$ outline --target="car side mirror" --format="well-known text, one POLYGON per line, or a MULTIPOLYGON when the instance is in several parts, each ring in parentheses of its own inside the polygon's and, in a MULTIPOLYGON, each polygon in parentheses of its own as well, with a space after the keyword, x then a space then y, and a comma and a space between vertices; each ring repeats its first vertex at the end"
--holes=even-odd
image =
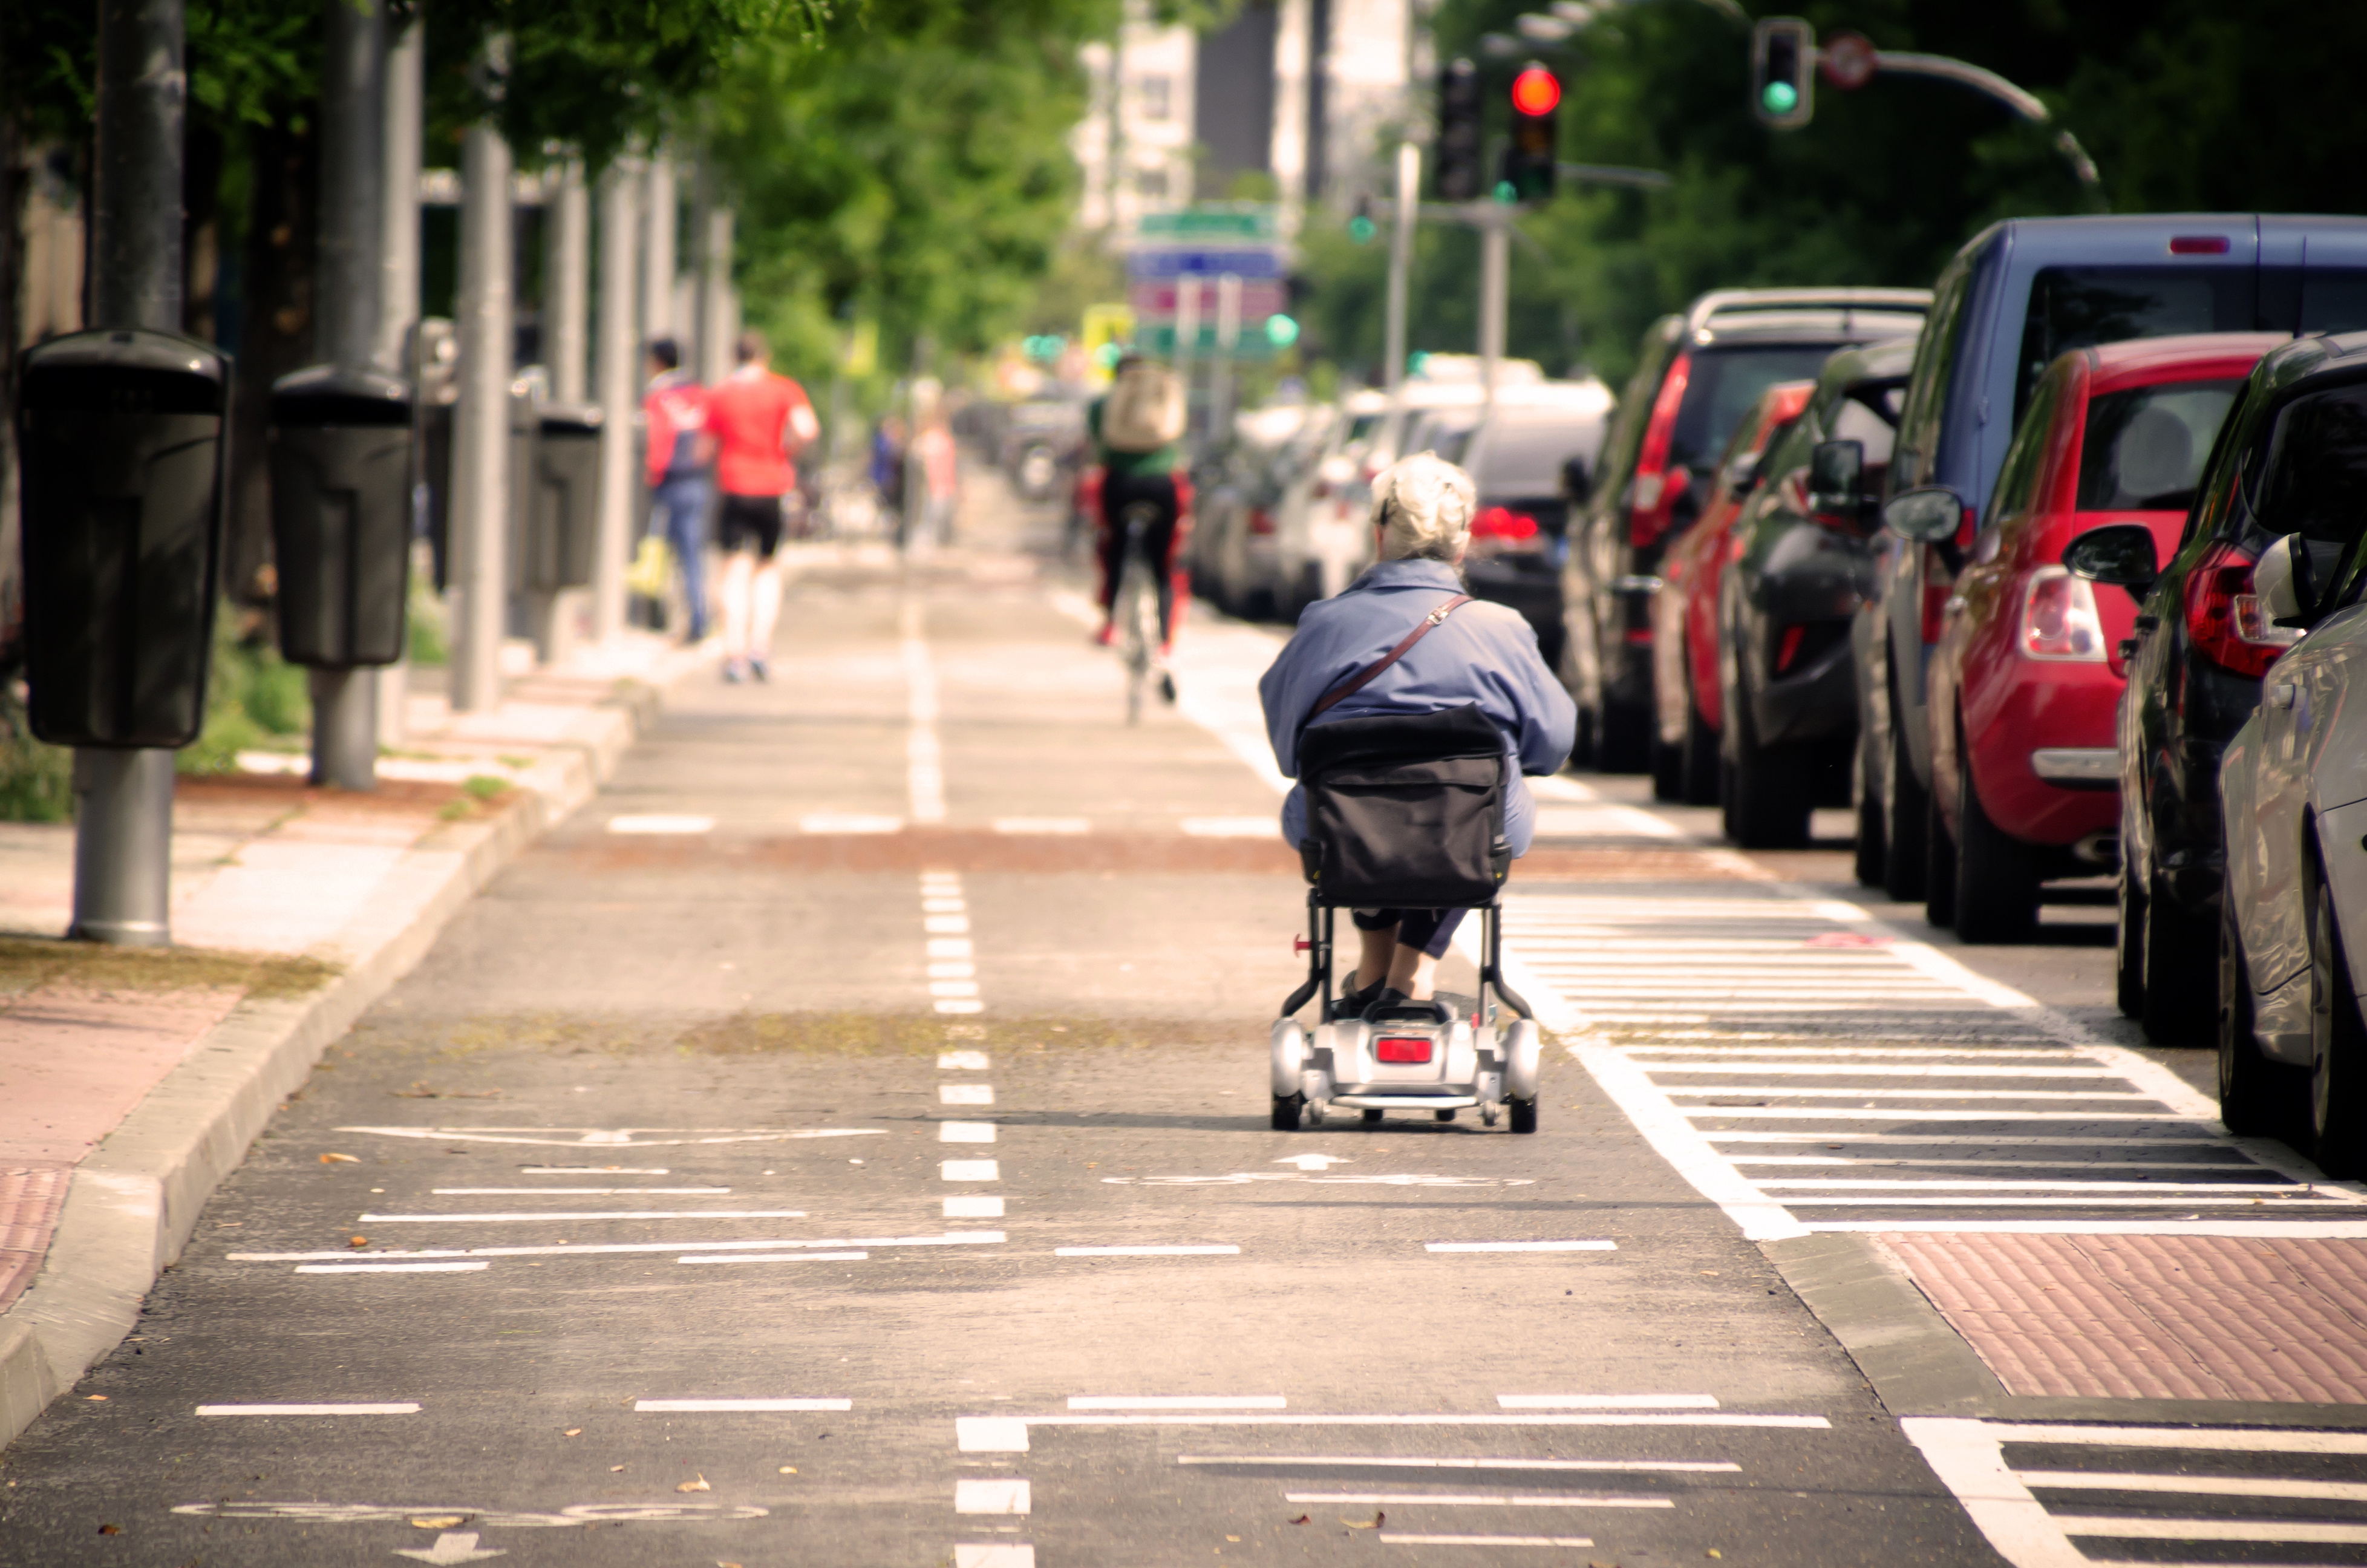
POLYGON ((1590 497, 1591 489, 1591 477, 1585 460, 1582 457, 1572 456, 1565 460, 1561 468, 1562 491, 1572 506, 1583 505, 1590 497))
POLYGON ((1855 440, 1830 440, 1812 448, 1809 469, 1808 497, 1810 510, 1815 513, 1853 518, 1857 516, 1864 468, 1863 442, 1855 440))
POLYGON ((1884 525, 1903 539, 1918 543, 1939 543, 1955 536, 1964 524, 1964 504, 1955 492, 1942 485, 1913 489, 1891 499, 1882 510, 1884 525))
POLYGON ((2062 564, 2075 576, 2124 587, 2141 599, 2159 575, 2159 564, 2152 531, 2142 525, 2114 525, 2093 528, 2077 537, 2063 551, 2062 564))
POLYGON ((2270 623, 2277 627, 2307 629, 2322 617, 2324 604, 2339 565, 2344 548, 2337 543, 2307 540, 2295 534, 2277 538, 2264 551, 2253 570, 2254 591, 2270 623))

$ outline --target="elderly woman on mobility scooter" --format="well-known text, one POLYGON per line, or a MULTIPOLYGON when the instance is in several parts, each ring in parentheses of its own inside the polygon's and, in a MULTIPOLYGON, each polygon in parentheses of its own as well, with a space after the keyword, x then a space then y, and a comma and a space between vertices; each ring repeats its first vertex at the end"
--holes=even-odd
MULTIPOLYGON (((1318 989, 1329 994, 1329 909, 1347 902, 1362 944, 1353 983, 1321 1013, 1314 1056, 1371 1071, 1435 1102, 1439 1120, 1476 1103, 1494 1120, 1489 1079, 1477 1051, 1496 1043, 1484 1007, 1474 1012, 1478 1040, 1434 998, 1436 966, 1468 908, 1487 912, 1482 981, 1525 1016, 1496 974, 1492 900, 1508 861, 1530 847, 1536 809, 1522 774, 1552 774, 1565 762, 1575 736, 1575 706, 1541 657, 1534 631, 1516 610, 1467 598, 1458 574, 1476 506, 1474 483, 1463 471, 1427 453, 1392 464, 1372 486, 1378 562, 1337 597, 1310 606, 1259 687, 1280 771, 1299 779, 1283 806, 1285 840, 1301 846, 1309 872, 1315 955, 1308 985, 1283 1011, 1293 1014, 1318 989), (1435 1023, 1431 1042, 1346 1033, 1328 1045, 1326 1026, 1427 1018, 1435 1023), (1444 891, 1433 908, 1406 899, 1376 908, 1354 895, 1393 886, 1444 891)), ((1282 1024, 1276 1025, 1275 1124, 1297 1126, 1297 1105, 1334 1097, 1284 1086, 1282 1024)), ((1339 1094, 1371 1121, 1407 1096, 1339 1094)), ((1328 1090, 1353 1083, 1333 1074, 1316 1074, 1307 1087, 1328 1090)), ((1534 1124, 1534 1085, 1527 1107, 1514 1102, 1514 1121, 1534 1124)))

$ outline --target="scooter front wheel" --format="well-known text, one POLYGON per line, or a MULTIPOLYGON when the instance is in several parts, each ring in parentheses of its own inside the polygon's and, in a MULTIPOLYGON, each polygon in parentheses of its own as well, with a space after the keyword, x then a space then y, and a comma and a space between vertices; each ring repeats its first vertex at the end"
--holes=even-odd
POLYGON ((1375 1125, 1382 1122, 1384 1112, 1380 1108, 1362 1108, 1361 1112, 1362 1121, 1367 1125, 1375 1125))
POLYGON ((1510 1131, 1516 1134, 1533 1134, 1538 1130, 1538 1102, 1535 1099, 1515 1099, 1508 1101, 1510 1131))

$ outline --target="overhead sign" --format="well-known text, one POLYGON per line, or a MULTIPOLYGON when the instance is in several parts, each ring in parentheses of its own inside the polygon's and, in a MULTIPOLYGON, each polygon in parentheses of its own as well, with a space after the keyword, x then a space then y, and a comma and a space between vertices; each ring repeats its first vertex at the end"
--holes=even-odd
POLYGON ((1138 222, 1136 233, 1146 241, 1207 240, 1237 239, 1253 241, 1272 241, 1279 233, 1275 210, 1271 206, 1252 204, 1230 204, 1223 206, 1201 206, 1172 211, 1145 214, 1138 222))
MULTIPOLYGON (((1172 320, 1188 296, 1196 292, 1195 312, 1202 324, 1213 324, 1217 317, 1219 287, 1214 278, 1165 281, 1137 281, 1129 287, 1129 301, 1138 319, 1172 320)), ((1243 281, 1240 288, 1239 317, 1243 322, 1255 323, 1286 308, 1287 290, 1279 278, 1243 281)))
POLYGON ((1285 272, 1279 252, 1274 248, 1160 248, 1138 247, 1128 254, 1127 269, 1130 279, 1164 279, 1189 277, 1217 278, 1229 273, 1246 279, 1277 278, 1285 272))

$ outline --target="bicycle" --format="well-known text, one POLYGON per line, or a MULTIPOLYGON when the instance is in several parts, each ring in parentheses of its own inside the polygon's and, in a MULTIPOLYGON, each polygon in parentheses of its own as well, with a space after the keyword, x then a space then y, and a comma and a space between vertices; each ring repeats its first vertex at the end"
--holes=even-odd
MULTIPOLYGON (((1119 520, 1124 537, 1114 621, 1119 631, 1119 654, 1127 675, 1127 710, 1128 725, 1139 724, 1145 688, 1159 642, 1158 598, 1155 571, 1145 548, 1146 534, 1159 516, 1157 507, 1144 501, 1127 506, 1119 520)), ((1159 672, 1162 699, 1171 703, 1176 700, 1172 675, 1159 672)))

